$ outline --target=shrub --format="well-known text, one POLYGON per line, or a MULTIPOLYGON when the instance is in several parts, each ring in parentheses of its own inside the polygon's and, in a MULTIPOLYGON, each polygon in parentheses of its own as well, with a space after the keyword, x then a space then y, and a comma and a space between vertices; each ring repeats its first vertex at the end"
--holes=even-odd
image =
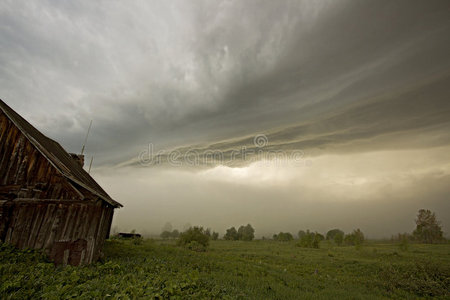
POLYGON ((338 229, 331 229, 333 230, 329 230, 326 235, 326 239, 329 240, 334 240, 336 235, 342 235, 343 237, 344 233, 342 230, 338 229))
POLYGON ((198 252, 205 252, 207 248, 207 247, 194 240, 190 242, 184 246, 190 250, 198 252))
POLYGON ((299 242, 297 245, 301 247, 310 248, 319 248, 319 244, 321 239, 321 235, 317 233, 313 233, 308 230, 307 230, 305 234, 301 237, 299 242))
POLYGON ((416 228, 413 233, 414 237, 419 241, 425 243, 434 243, 443 241, 443 234, 442 227, 439 221, 437 221, 435 213, 431 212, 430 210, 420 209, 417 216, 416 223, 416 228))
POLYGON ((360 229, 359 228, 355 230, 350 234, 345 235, 345 236, 344 240, 347 245, 353 245, 357 247, 360 247, 364 241, 365 240, 364 235, 360 229))
POLYGON ((160 235, 161 238, 166 239, 171 237, 171 232, 169 231, 163 231, 160 235))
POLYGON ((315 238, 316 236, 319 242, 325 240, 325 239, 324 235, 321 234, 316 232, 315 234, 315 238))
POLYGON ((253 227, 249 224, 245 226, 241 225, 237 231, 234 226, 228 229, 227 230, 224 236, 225 241, 226 240, 237 240, 250 241, 254 239, 254 233, 255 231, 253 227))
POLYGON ((236 227, 232 227, 228 229, 227 229, 225 234, 224 237, 225 240, 238 240, 238 234, 236 229, 234 228, 236 227))
POLYGON ((205 230, 201 227, 192 227, 180 234, 179 241, 178 239, 177 245, 182 246, 195 251, 206 251, 206 250, 209 245, 209 239, 208 235, 205 234, 205 230))
POLYGON ((314 236, 312 243, 312 247, 317 249, 319 248, 319 244, 322 239, 323 241, 323 236, 321 234, 315 233, 314 236))
POLYGON ((180 234, 178 230, 176 229, 175 229, 171 232, 170 237, 174 238, 178 238, 180 234))
POLYGON ((306 233, 306 232, 302 230, 299 230, 298 235, 298 239, 300 239, 307 234, 306 233))
POLYGON ((240 226, 238 230, 238 239, 241 240, 246 241, 250 241, 254 239, 254 234, 255 230, 253 228, 250 224, 245 225, 247 226, 240 226))
POLYGON ((280 232, 279 234, 275 234, 273 235, 273 239, 279 241, 289 241, 293 240, 293 237, 291 233, 287 232, 280 232))
POLYGON ((341 246, 344 240, 344 232, 339 232, 335 234, 333 239, 336 244, 336 245, 341 246))

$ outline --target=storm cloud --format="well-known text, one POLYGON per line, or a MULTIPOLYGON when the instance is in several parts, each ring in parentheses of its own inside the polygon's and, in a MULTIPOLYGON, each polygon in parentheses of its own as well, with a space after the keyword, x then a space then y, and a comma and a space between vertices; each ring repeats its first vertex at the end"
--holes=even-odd
POLYGON ((157 232, 165 221, 198 223, 222 229, 235 221, 260 223, 265 233, 285 219, 291 224, 279 226, 293 231, 296 227, 357 226, 361 223, 375 237, 407 229, 418 208, 429 207, 438 210, 438 217, 450 219, 447 197, 449 190, 444 183, 448 178, 450 122, 450 6, 446 0, 416 1, 161 1, 48 1, 38 2, 20 1, 1 1, 0 8, 0 97, 44 133, 59 142, 70 152, 80 152, 90 119, 94 124, 86 147, 88 156, 95 156, 93 174, 116 199, 125 205, 115 221, 119 226, 157 232), (223 153, 223 159, 199 166, 181 166, 142 164, 141 155, 150 145, 162 153, 223 153), (373 220, 386 216, 385 229, 375 229, 370 217, 347 222, 344 214, 350 207, 338 185, 327 186, 332 182, 360 182, 369 193, 361 194, 355 189, 345 188, 348 198, 361 199, 351 206, 354 211, 370 210, 377 212, 373 220), (247 161, 232 151, 251 151, 301 153, 301 161, 261 168, 257 158, 247 161), (272 215, 277 202, 307 219, 299 223, 282 212, 272 215), (221 223, 206 203, 212 198, 225 214, 221 223), (342 202, 342 214, 325 213, 320 207, 342 202), (373 160, 385 167, 379 174, 362 167, 373 160), (407 206, 399 220, 385 212, 407 206), (252 180, 264 182, 271 182, 261 195, 252 180), (264 148, 254 143, 255 136, 265 136, 264 148), (299 178, 306 172, 310 176, 302 184, 288 178, 299 178), (387 186, 392 186, 388 195, 396 204, 381 197, 387 186), (205 181, 205 174, 219 180, 213 182, 205 181), (276 174, 290 174, 286 180, 277 178, 276 174), (253 207, 260 207, 259 212, 252 216, 253 207), (336 192, 323 193, 324 186, 336 192), (239 202, 242 211, 233 210, 239 202), (402 164, 394 163, 401 156, 402 164), (343 165, 332 161, 347 161, 343 165), (262 226, 265 218, 271 221, 262 226))

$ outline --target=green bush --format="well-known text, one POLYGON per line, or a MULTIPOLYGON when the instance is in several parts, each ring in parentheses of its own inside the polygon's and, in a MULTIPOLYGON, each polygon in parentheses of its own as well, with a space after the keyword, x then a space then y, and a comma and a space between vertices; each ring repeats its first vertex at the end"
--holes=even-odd
POLYGON ((420 209, 417 216, 416 223, 416 228, 413 232, 413 236, 419 241, 423 243, 438 243, 444 241, 442 228, 441 224, 437 219, 435 213, 431 212, 430 210, 420 209))
POLYGON ((317 233, 313 233, 308 230, 307 230, 304 235, 303 234, 301 238, 297 245, 301 247, 308 248, 319 248, 320 241, 323 240, 323 236, 317 233))
POLYGON ((306 232, 302 230, 299 230, 298 234, 297 235, 299 240, 306 235, 306 232))
POLYGON ((343 237, 344 233, 342 230, 338 229, 331 229, 333 230, 329 230, 326 235, 326 239, 329 240, 335 240, 335 237, 338 235, 342 235, 343 237))
POLYGON ((226 240, 237 240, 250 241, 254 239, 254 233, 255 231, 253 227, 249 224, 245 226, 241 225, 237 231, 235 227, 228 228, 225 233, 224 238, 226 240))
POLYGON ((344 239, 345 243, 348 245, 353 245, 357 247, 358 249, 362 245, 365 239, 364 235, 360 229, 359 228, 355 230, 350 234, 347 234, 344 239))
POLYGON ((186 244, 186 248, 193 251, 200 252, 205 252, 207 248, 207 247, 194 240, 186 244))
POLYGON ((246 241, 250 241, 254 239, 254 233, 255 231, 253 227, 249 224, 245 225, 247 226, 240 226, 238 230, 238 239, 241 240, 246 241))
POLYGON ((238 234, 236 229, 234 228, 236 227, 232 227, 228 229, 227 229, 225 234, 224 237, 225 240, 238 240, 238 234))
POLYGON ((273 235, 273 239, 279 241, 289 241, 293 240, 293 237, 291 233, 287 232, 280 232, 279 234, 275 234, 273 235))
POLYGON ((341 246, 343 244, 344 238, 344 232, 340 232, 335 234, 333 239, 336 245, 341 246))
POLYGON ((204 227, 199 227, 195 226, 197 227, 192 227, 185 231, 186 232, 181 233, 177 243, 177 245, 182 246, 195 251, 206 251, 206 250, 209 245, 209 236, 204 232, 206 231, 202 228, 204 227))

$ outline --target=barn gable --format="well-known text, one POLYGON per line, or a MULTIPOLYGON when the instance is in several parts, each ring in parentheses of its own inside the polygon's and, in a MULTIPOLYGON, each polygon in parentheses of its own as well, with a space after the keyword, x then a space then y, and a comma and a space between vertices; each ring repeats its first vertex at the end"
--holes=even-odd
MULTIPOLYGON (((0 120, 2 130, 0 138, 3 147, 12 144, 14 138, 18 138, 19 144, 14 146, 18 149, 14 149, 12 158, 21 159, 22 151, 21 143, 26 144, 25 149, 32 153, 31 145, 42 155, 55 170, 65 178, 68 184, 81 196, 89 198, 94 195, 108 203, 114 207, 121 207, 122 205, 111 198, 95 181, 72 156, 68 153, 55 141, 45 136, 8 106, 0 99, 0 110, 3 114, 0 120), (18 130, 24 136, 19 136, 18 130), (17 130, 12 128, 13 125, 17 130)), ((12 172, 16 182, 23 178, 16 178, 25 175, 25 165, 28 164, 28 168, 32 168, 34 161, 30 161, 25 157, 21 162, 23 166, 19 166, 17 161, 15 162, 11 160, 8 163, 8 157, 3 157, 1 163, 2 170, 0 176, 4 173, 12 172)), ((2 176, 4 182, 9 180, 7 176, 2 176)), ((2 153, 6 154, 6 151, 2 153)))
POLYGON ((56 142, 45 136, 0 100, 0 240, 14 245, 19 248, 33 248, 44 249, 51 259, 58 263, 78 265, 93 262, 100 256, 103 243, 110 230, 114 209, 122 206, 108 195, 83 168, 79 162, 56 142))

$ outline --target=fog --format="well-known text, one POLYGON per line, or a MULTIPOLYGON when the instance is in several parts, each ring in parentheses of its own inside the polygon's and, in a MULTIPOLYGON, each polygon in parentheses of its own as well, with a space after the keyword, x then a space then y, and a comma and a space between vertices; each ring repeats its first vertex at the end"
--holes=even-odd
POLYGON ((448 199, 448 183, 450 179, 450 159, 443 165, 442 158, 448 158, 449 146, 428 150, 411 150, 368 152, 361 154, 337 155, 326 155, 294 161, 258 161, 243 167, 218 166, 211 168, 198 168, 174 166, 132 168, 128 167, 111 170, 97 170, 95 176, 108 190, 115 199, 120 199, 124 207, 116 213, 114 223, 118 230, 136 230, 148 235, 158 235, 165 222, 170 222, 174 228, 182 229, 186 223, 209 227, 223 234, 227 228, 250 223, 255 227, 257 236, 271 237, 274 232, 285 231, 296 233, 302 228, 324 232, 335 227, 348 231, 358 227, 371 238, 389 238, 392 233, 411 232, 415 227, 414 219, 418 209, 425 207, 435 210, 445 229, 450 225, 450 205, 448 199))

